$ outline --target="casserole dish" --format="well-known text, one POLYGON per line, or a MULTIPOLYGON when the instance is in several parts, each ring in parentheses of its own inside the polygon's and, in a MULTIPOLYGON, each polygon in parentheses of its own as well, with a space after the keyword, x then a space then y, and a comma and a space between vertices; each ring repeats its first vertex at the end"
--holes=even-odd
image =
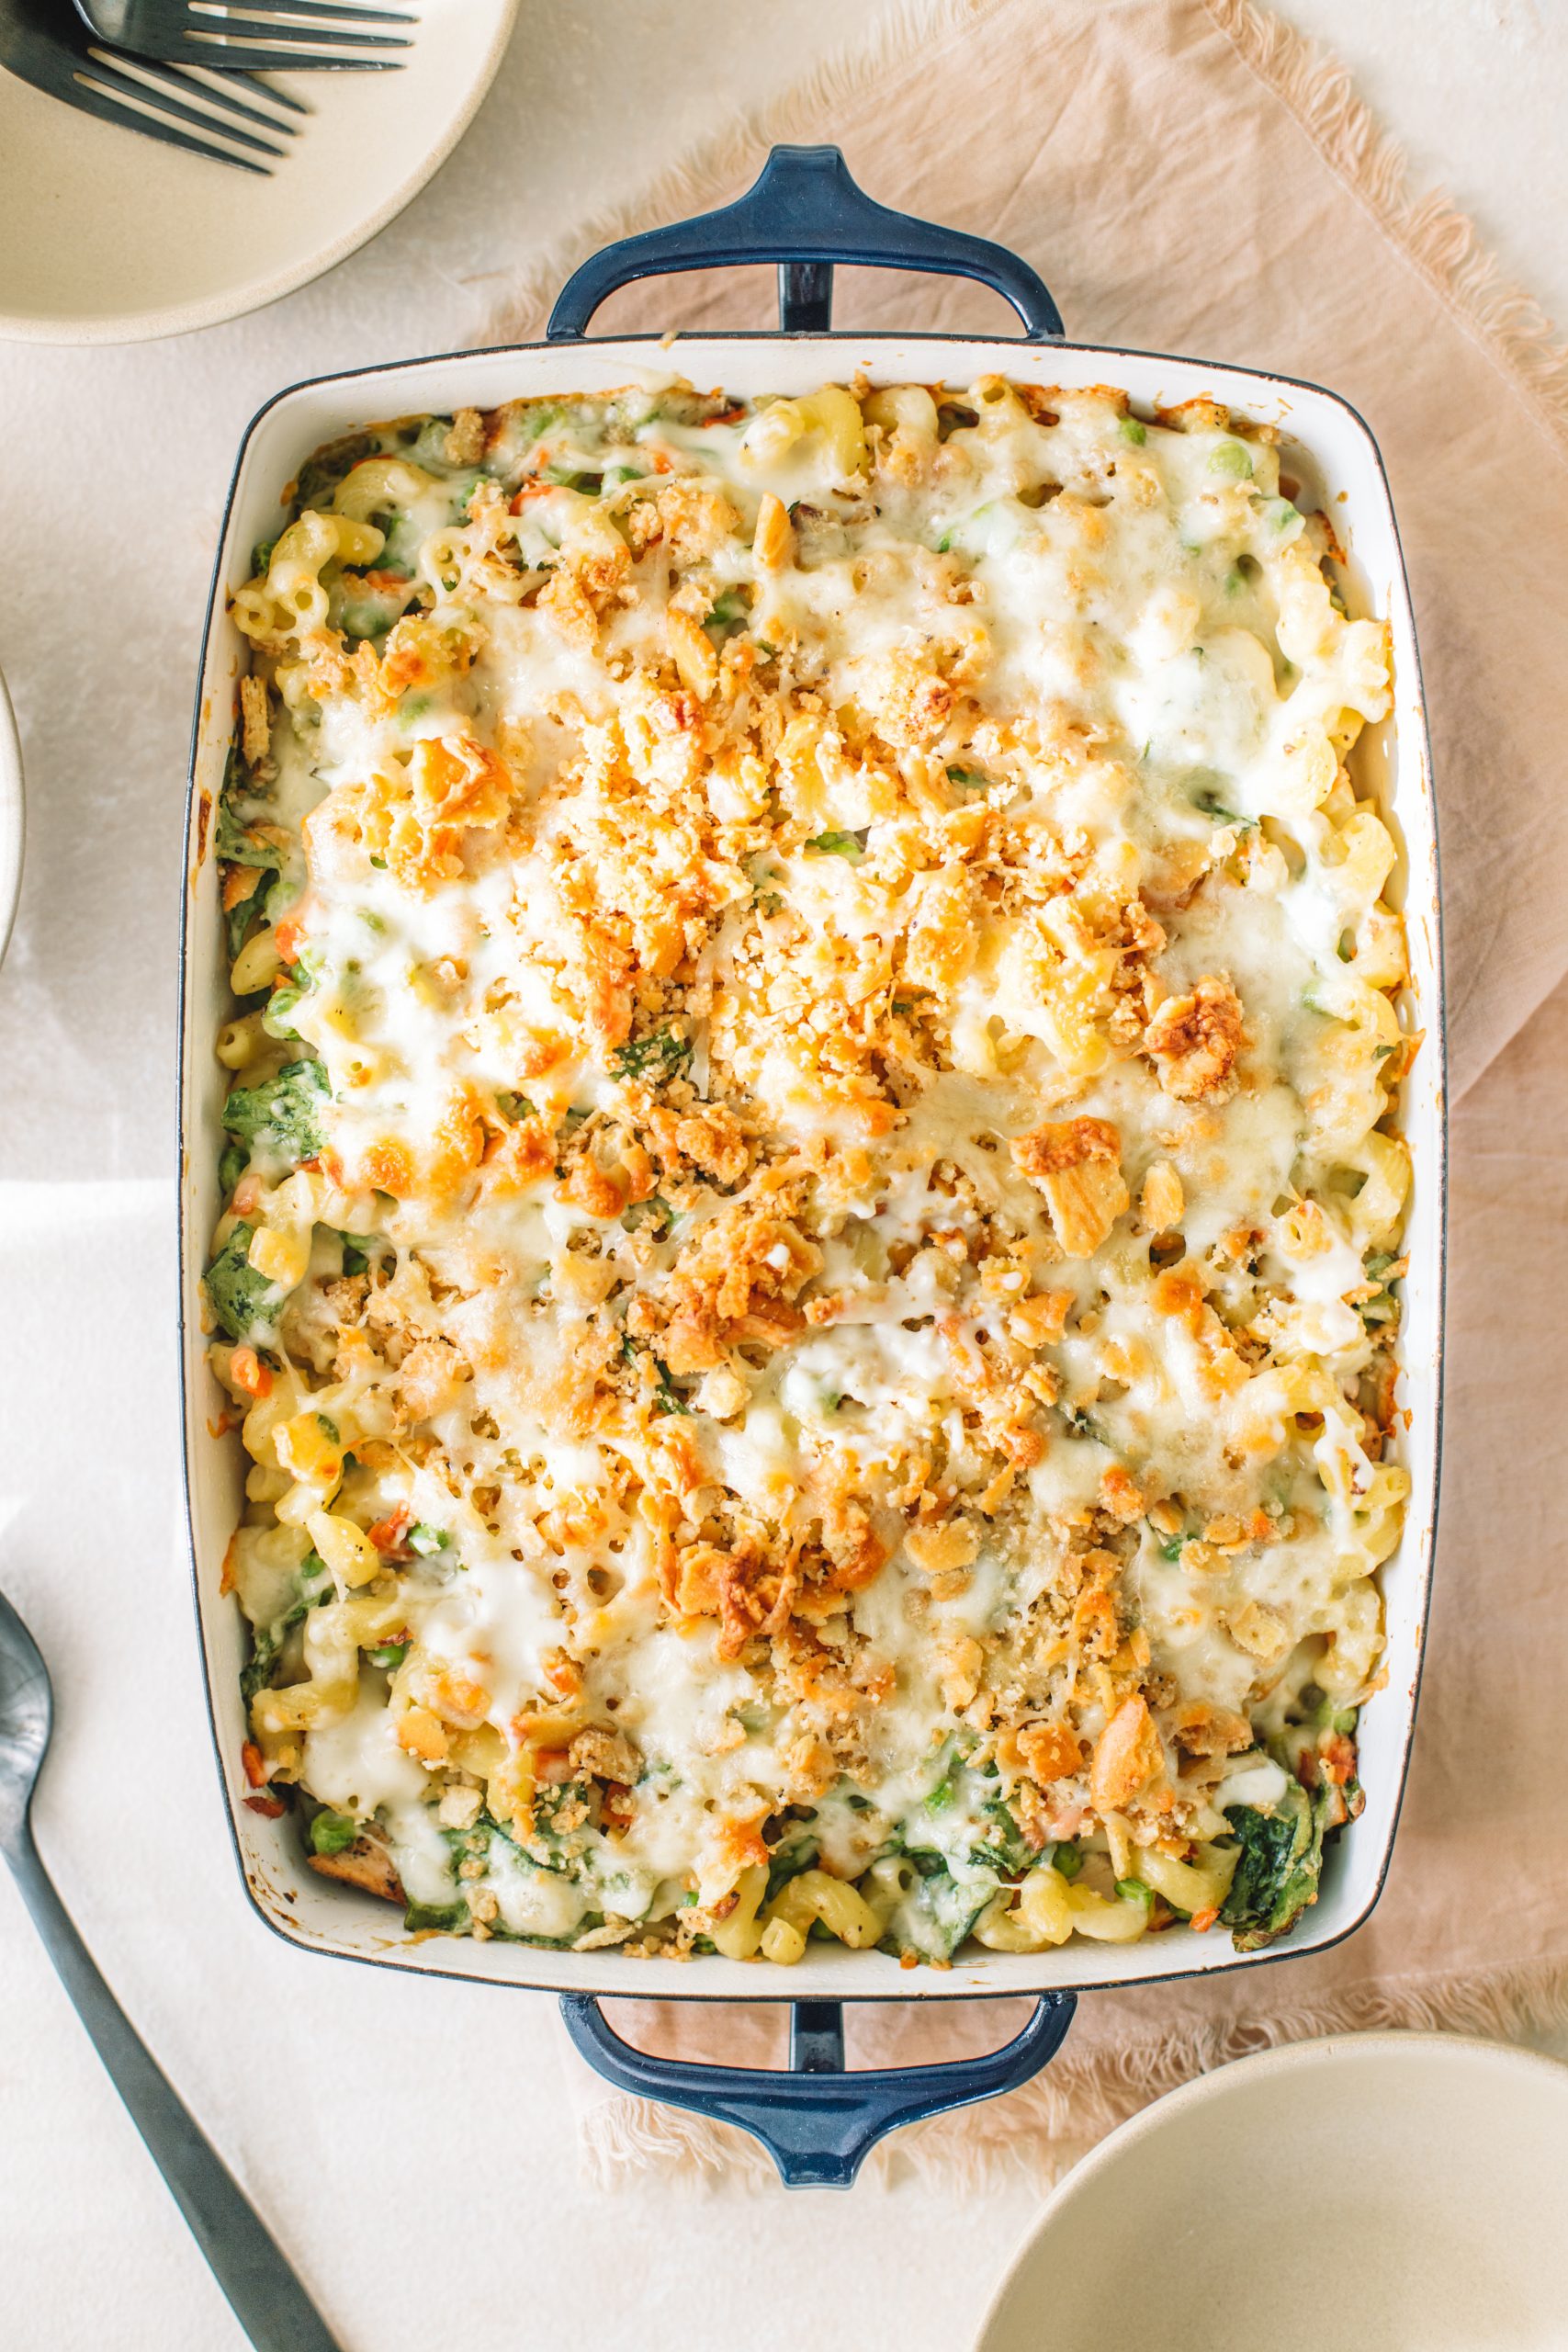
POLYGON ((1404 1017, 1428 1035, 1401 1106, 1418 1167, 1408 1231, 1404 1467, 1412 1489, 1403 1543, 1385 1573, 1389 1686, 1366 1722, 1366 1815, 1333 1862, 1298 1950, 1318 1949, 1352 1930, 1375 1901, 1392 1843, 1414 1713, 1437 1494, 1442 1199, 1439 974, 1435 837, 1413 627, 1393 520, 1375 446, 1354 412, 1318 389, 1240 370, 1061 342, 1056 309, 1034 274, 998 248, 889 214, 856 191, 835 150, 778 151, 750 196, 720 214, 628 242, 587 264, 562 294, 546 345, 378 368, 294 388, 254 421, 238 463, 219 559, 195 733, 187 848, 183 1069, 186 1188, 182 1193, 188 1476, 194 1559, 218 1741, 246 1883, 262 1915, 290 1939, 343 1955, 561 1992, 573 2037, 612 2079, 741 2121, 770 2144, 787 2180, 847 2184, 863 2150, 892 2125, 1005 2088, 1032 2074, 1062 2039, 1077 1989, 1244 1964, 1185 1928, 1135 1945, 971 1955, 919 1984, 913 1998, 1036 1995, 1037 2013, 1014 2044, 974 2064, 843 2078, 837 2000, 911 1997, 911 1981, 888 1956, 812 1949, 795 1974, 795 2074, 759 2076, 655 2064, 621 2045, 593 2005, 601 1994, 703 1998, 769 1996, 755 1972, 713 1958, 697 1973, 670 1962, 486 1942, 412 1941, 388 1931, 379 1906, 312 1881, 283 1829, 243 1804, 240 1619, 220 1594, 219 1564, 236 1514, 238 1463, 210 1434, 218 1396, 199 1359, 201 1256, 216 1207, 209 1171, 221 1106, 220 1077, 204 1048, 222 956, 212 835, 242 652, 226 599, 244 575, 245 551, 276 526, 276 490, 320 445, 378 417, 496 406, 508 398, 607 390, 660 363, 647 338, 588 343, 581 338, 596 304, 626 279, 716 261, 778 263, 784 334, 719 336, 682 345, 681 373, 737 393, 799 393, 861 371, 879 381, 931 383, 1019 370, 1019 344, 976 338, 830 334, 830 265, 846 260, 972 275, 1003 291, 1048 355, 1030 353, 1022 373, 1068 389, 1111 382, 1162 409, 1204 393, 1280 435, 1291 468, 1348 548, 1341 571, 1349 605, 1389 624, 1396 684, 1394 717, 1371 738, 1361 765, 1396 835, 1413 978, 1404 1017))

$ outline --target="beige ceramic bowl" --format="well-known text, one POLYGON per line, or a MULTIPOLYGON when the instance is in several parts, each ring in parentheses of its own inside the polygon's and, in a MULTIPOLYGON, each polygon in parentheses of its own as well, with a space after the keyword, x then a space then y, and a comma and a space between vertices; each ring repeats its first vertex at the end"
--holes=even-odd
POLYGON ((0 675, 0 960, 5 957, 20 890, 24 828, 22 769, 19 740, 4 679, 0 675))
POLYGON ((419 21, 406 65, 395 73, 299 73, 281 78, 311 108, 286 159, 265 178, 235 171, 86 116, 0 71, 0 337, 62 344, 114 343, 161 336, 214 323, 278 299, 342 260, 388 223, 436 171, 470 122, 502 58, 519 0, 410 0, 419 21))
POLYGON ((1147 2109, 1085 2159, 1054 2195, 982 2324, 974 2352, 1566 2352, 1568 2289, 1562 2260, 1568 2209, 1568 2066, 1495 2044, 1440 2035, 1386 2033, 1333 2038, 1268 2052, 1218 2070, 1147 2109))

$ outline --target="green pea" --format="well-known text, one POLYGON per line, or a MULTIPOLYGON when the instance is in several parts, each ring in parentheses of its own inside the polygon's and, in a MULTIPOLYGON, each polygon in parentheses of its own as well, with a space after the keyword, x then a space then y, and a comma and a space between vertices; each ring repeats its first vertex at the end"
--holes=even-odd
POLYGON ((351 1816, 323 1810, 315 1815, 310 1824, 310 1834, 312 1849, 317 1855, 331 1856, 338 1854, 353 1844, 360 1834, 359 1826, 351 1816))

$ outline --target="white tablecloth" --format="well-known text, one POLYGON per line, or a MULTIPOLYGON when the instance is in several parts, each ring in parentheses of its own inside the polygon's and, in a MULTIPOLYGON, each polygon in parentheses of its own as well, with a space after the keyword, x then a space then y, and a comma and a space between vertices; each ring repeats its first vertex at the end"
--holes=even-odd
MULTIPOLYGON (((739 2339, 781 2348, 843 2311, 910 2352, 962 2344, 1037 2196, 1023 2181, 970 2204, 909 2179, 841 2197, 690 2198, 662 2183, 604 2199, 580 2183, 549 2001, 325 1964, 270 1939, 240 1895, 209 1754, 179 1515, 173 1240, 174 956, 191 667, 229 464, 245 419, 284 380, 472 339, 511 271, 575 216, 626 194, 736 103, 751 103, 807 69, 860 17, 835 0, 742 1, 743 39, 678 0, 525 0, 520 37, 471 136, 423 198, 369 250, 279 307, 192 339, 100 353, 0 348, 0 652, 22 727, 30 809, 23 916, 0 989, 0 1571, 50 1656, 61 1728, 38 1811, 40 1843, 69 1905, 141 2030, 265 2210, 352 2352, 409 2352, 458 2340, 496 2352, 567 2336, 620 2352, 705 2352, 739 2339)), ((0 1886, 0 2222, 6 2344, 43 2352, 222 2352, 241 2337, 68 2008, 7 1883, 0 1886)), ((1295 18, 1326 32, 1518 271, 1568 313, 1568 258, 1554 242, 1568 187, 1558 127, 1568 95, 1568 21, 1533 0, 1387 0, 1373 22, 1357 0, 1299 0, 1295 18)))

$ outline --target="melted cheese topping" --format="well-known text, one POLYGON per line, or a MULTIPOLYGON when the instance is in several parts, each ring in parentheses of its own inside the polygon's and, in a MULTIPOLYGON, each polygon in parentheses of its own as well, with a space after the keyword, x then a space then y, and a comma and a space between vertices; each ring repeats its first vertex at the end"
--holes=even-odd
POLYGON ((229 1569, 257 1634, 252 1776, 309 1792, 321 1864, 410 1897, 415 1925, 795 1958, 807 1923, 942 1959, 977 1919, 992 1941, 1031 1933, 1007 1889, 1054 1878, 1083 1933, 1138 1932, 1207 1861, 1223 1894, 1226 1798, 1274 1813, 1287 1750, 1309 1787, 1342 1789, 1345 1718, 1374 1678, 1382 1636, 1372 1571, 1396 1541, 1404 1475, 1386 1461, 1404 1155, 1385 1117, 1403 1063, 1401 929, 1381 899, 1393 844, 1343 765, 1359 727, 1389 708, 1385 631, 1346 616, 1325 565, 1328 533, 1282 493, 1273 441, 1205 401, 1146 424, 1114 392, 1042 392, 989 378, 960 396, 909 386, 750 404, 682 391, 536 403, 391 430, 315 462, 295 521, 235 601, 257 655, 220 833, 242 1011, 219 1045, 240 1081, 210 1295, 254 1467, 229 1569))

